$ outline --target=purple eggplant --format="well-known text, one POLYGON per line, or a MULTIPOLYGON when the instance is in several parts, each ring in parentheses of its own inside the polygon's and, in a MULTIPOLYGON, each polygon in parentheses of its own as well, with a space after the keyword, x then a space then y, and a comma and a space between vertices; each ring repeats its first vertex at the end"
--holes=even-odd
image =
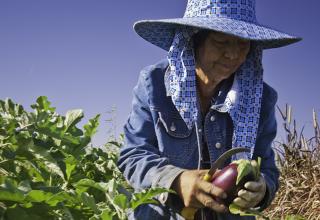
POLYGON ((223 200, 216 198, 218 201, 228 206, 232 203, 233 200, 237 197, 237 193, 242 189, 244 188, 244 184, 248 181, 253 181, 255 180, 255 176, 253 172, 252 172, 248 174, 244 177, 241 180, 238 184, 236 184, 238 173, 237 169, 238 165, 234 163, 231 163, 220 171, 217 175, 213 178, 212 183, 216 186, 224 190, 227 195, 227 198, 223 200))

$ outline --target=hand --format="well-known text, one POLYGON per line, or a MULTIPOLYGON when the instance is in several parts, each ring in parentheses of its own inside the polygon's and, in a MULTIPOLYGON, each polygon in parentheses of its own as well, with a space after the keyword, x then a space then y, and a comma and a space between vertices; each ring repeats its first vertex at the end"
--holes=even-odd
POLYGON ((201 208, 207 207, 212 209, 217 212, 226 212, 227 208, 222 204, 213 199, 218 197, 222 198, 226 198, 226 193, 220 188, 215 186, 211 183, 203 180, 204 175, 209 171, 207 170, 188 170, 183 172, 175 179, 171 188, 177 192, 180 197, 183 201, 186 207, 201 208))
POLYGON ((247 209, 252 208, 259 204, 264 197, 266 192, 266 184, 265 179, 261 175, 258 180, 259 181, 250 181, 244 184, 245 189, 241 189, 238 193, 238 197, 234 199, 233 203, 244 209, 247 209))

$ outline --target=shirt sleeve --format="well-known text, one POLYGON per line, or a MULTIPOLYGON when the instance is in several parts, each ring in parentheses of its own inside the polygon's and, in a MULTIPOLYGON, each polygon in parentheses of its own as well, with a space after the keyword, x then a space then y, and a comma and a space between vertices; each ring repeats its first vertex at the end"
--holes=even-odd
MULTIPOLYGON (((132 109, 128 119, 124 127, 124 146, 120 148, 120 153, 118 161, 118 167, 131 186, 137 191, 152 187, 170 188, 174 180, 184 169, 179 168, 171 165, 166 157, 162 157, 158 149, 157 138, 155 132, 154 120, 151 113, 148 97, 148 78, 146 72, 141 72, 137 85, 133 88, 133 94, 132 109)), ((161 203, 165 203, 168 197, 168 193, 163 193, 157 197, 161 203)))
POLYGON ((271 90, 272 93, 267 97, 264 106, 262 106, 261 115, 263 120, 262 121, 261 130, 257 137, 256 146, 253 158, 261 157, 261 174, 264 178, 266 182, 267 190, 264 199, 259 203, 260 211, 268 207, 274 198, 277 191, 279 187, 279 181, 278 183, 279 175, 279 171, 275 163, 275 156, 274 152, 272 148, 272 143, 276 135, 277 131, 277 125, 275 115, 275 104, 277 100, 277 95, 275 91, 271 90))

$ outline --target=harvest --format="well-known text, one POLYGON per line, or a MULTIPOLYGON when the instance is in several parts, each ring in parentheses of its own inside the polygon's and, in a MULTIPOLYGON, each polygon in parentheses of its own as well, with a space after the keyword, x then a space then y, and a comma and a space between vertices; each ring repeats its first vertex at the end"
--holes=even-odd
MULTIPOLYGON (((99 125, 99 116, 92 118, 82 128, 78 125, 84 118, 82 110, 72 110, 63 115, 59 115, 51 105, 47 98, 42 96, 32 106, 33 111, 28 111, 22 106, 10 100, 0 100, 0 219, 16 220, 31 219, 67 219, 127 219, 126 210, 135 208, 141 204, 157 202, 151 198, 165 191, 158 189, 152 189, 137 193, 133 193, 116 167, 117 149, 123 143, 116 141, 110 141, 100 148, 94 147, 90 142, 99 125)), ((288 123, 285 128, 288 138, 287 142, 283 142, 279 149, 283 149, 283 157, 278 160, 282 173, 278 195, 270 208, 263 212, 273 220, 286 219, 296 220, 309 219, 319 216, 320 211, 318 203, 320 196, 319 192, 320 162, 320 129, 314 112, 314 120, 315 136, 308 141, 305 137, 301 138, 295 129, 293 121, 291 127, 285 114, 284 120, 288 123), (288 191, 291 198, 287 197, 288 191), (313 149, 307 152, 308 148, 313 149), (305 202, 301 204, 303 198, 305 202), (299 146, 303 146, 300 150, 299 146)), ((226 167, 225 170, 231 169, 235 173, 235 162, 237 166, 237 178, 233 179, 228 187, 225 178, 231 176, 229 172, 221 170, 212 182, 217 185, 218 180, 225 184, 223 189, 231 189, 236 181, 236 188, 242 185, 237 183, 237 179, 251 169, 258 172, 259 158, 257 163, 253 161, 240 162, 236 161, 226 167), (248 169, 240 168, 244 166, 248 169)), ((232 213, 235 207, 231 204, 229 208, 232 213)), ((258 213, 253 213, 257 216, 262 216, 258 213)))
MULTIPOLYGON (((224 168, 213 178, 212 183, 222 189, 227 193, 227 198, 221 201, 224 204, 229 206, 236 197, 239 191, 244 188, 244 184, 249 181, 254 181, 258 179, 260 171, 260 159, 259 157, 258 162, 254 160, 251 161, 242 159, 233 162, 224 168)), ((219 198, 216 199, 220 200, 219 198)))

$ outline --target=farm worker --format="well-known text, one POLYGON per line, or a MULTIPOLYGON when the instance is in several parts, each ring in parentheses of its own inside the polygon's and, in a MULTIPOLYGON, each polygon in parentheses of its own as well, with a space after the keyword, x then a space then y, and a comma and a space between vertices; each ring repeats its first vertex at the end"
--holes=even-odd
POLYGON ((239 191, 238 196, 233 202, 244 209, 255 207, 262 211, 270 204, 278 188, 279 173, 275 165, 274 156, 271 144, 276 135, 275 105, 277 100, 277 92, 263 81, 262 54, 264 49, 281 47, 297 42, 299 38, 265 27, 257 22, 255 11, 255 0, 189 0, 183 18, 138 21, 134 26, 135 31, 144 39, 168 52, 166 59, 145 68, 141 72, 136 86, 133 91, 132 111, 124 127, 125 143, 121 149, 118 165, 125 177, 136 191, 152 187, 162 187, 175 190, 178 194, 164 193, 156 197, 161 205, 149 204, 141 205, 135 211, 128 214, 129 219, 145 220, 166 219, 185 219, 179 214, 185 206, 199 208, 194 219, 255 219, 249 216, 241 217, 230 213, 225 205, 219 202, 218 197, 223 198, 225 193, 221 189, 202 179, 212 163, 224 152, 230 148, 243 147, 250 148, 250 153, 235 154, 230 160, 262 158, 261 175, 258 181, 245 183, 245 188, 239 191))

